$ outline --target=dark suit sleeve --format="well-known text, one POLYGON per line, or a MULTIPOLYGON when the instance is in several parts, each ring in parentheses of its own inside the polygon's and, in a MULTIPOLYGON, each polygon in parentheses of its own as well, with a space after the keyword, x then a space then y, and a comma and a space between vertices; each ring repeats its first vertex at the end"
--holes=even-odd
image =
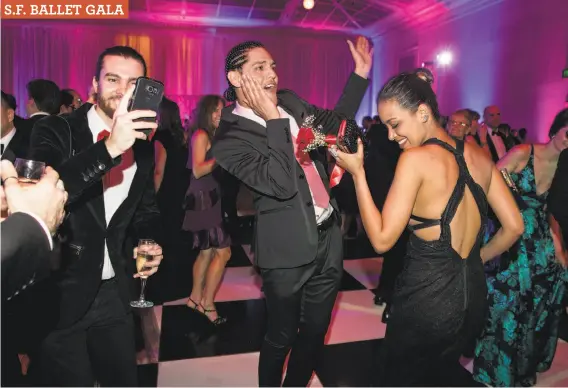
POLYGON ((133 215, 132 224, 136 239, 152 239, 161 244, 163 240, 164 236, 160 233, 161 229, 161 221, 159 208, 157 206, 155 190, 153 178, 153 172, 154 168, 152 168, 150 173, 141 199, 133 215))
POLYGON ((1 269, 3 298, 10 299, 29 286, 49 274, 51 249, 48 237, 40 224, 30 215, 23 213, 14 213, 1 223, 1 269))
POLYGON ((263 153, 252 144, 240 136, 240 128, 233 130, 222 126, 231 124, 223 121, 213 146, 213 154, 218 164, 224 169, 254 190, 265 195, 285 200, 294 196, 298 190, 296 183, 296 160, 293 145, 291 141, 290 124, 288 119, 277 119, 267 121, 266 125, 267 153, 263 153))
POLYGON ((69 195, 68 205, 79 198, 83 192, 93 184, 101 179, 105 173, 120 162, 120 157, 113 159, 108 152, 104 141, 99 141, 77 154, 69 156, 72 149, 71 132, 63 118, 55 116, 49 116, 39 121, 34 125, 30 140, 29 159, 43 161, 49 166, 53 167, 59 174, 69 195))
POLYGON ((352 73, 349 78, 341 96, 334 109, 335 112, 344 116, 349 119, 354 119, 369 84, 369 79, 365 79, 354 73, 352 73))
POLYGON ((308 102, 296 96, 304 106, 305 111, 315 115, 317 121, 313 123, 315 127, 321 125, 322 130, 327 134, 332 134, 337 133, 341 121, 345 119, 354 119, 369 84, 369 80, 361 77, 353 72, 349 78, 338 101, 333 110, 325 109, 309 104, 308 102))

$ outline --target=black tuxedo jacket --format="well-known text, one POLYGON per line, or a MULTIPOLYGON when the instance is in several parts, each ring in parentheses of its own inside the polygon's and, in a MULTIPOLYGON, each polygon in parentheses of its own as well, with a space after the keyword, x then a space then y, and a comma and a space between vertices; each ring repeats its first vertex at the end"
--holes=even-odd
POLYGON ((22 131, 16 128, 16 132, 6 148, 5 148, 3 154, 2 152, 1 160, 9 160, 13 163, 16 158, 21 158, 25 159, 27 156, 29 145, 30 138, 25 131, 22 131))
POLYGON ((48 258, 51 252, 48 237, 39 223, 30 215, 23 213, 14 213, 1 223, 1 271, 3 299, 10 300, 35 282, 49 274, 49 262, 48 258))
MULTIPOLYGON (((294 268, 310 263, 315 259, 318 245, 318 233, 310 191, 302 169, 296 160, 288 119, 268 120, 266 128, 252 120, 233 114, 234 104, 223 110, 220 124, 213 142, 213 154, 218 164, 245 184, 252 190, 256 213, 254 252, 256 264, 261 268, 294 268)), ((342 118, 353 118, 358 109, 367 88, 369 81, 352 73, 334 111, 320 109, 299 98, 296 94, 288 90, 278 91, 278 105, 294 117, 299 127, 307 116, 314 115, 320 118, 319 123, 327 133, 337 132, 342 118)), ((329 179, 322 160, 323 153, 315 151, 310 153, 329 193, 329 179)), ((332 199, 331 204, 337 210, 336 202, 332 199)))
POLYGON ((16 121, 15 122, 14 124, 17 125, 17 129, 21 131, 22 134, 29 138, 31 135, 34 125, 39 121, 45 118, 51 116, 49 115, 43 114, 39 114, 29 118, 16 121))
POLYGON ((127 197, 106 226, 102 179, 104 174, 122 161, 120 157, 112 159, 103 141, 93 142, 93 136, 88 124, 87 113, 91 106, 86 105, 68 115, 51 116, 37 122, 32 131, 29 159, 44 161, 58 171, 68 193, 67 216, 59 231, 61 243, 61 267, 51 279, 57 282, 59 309, 58 327, 67 327, 82 317, 86 312, 96 296, 101 280, 104 257, 104 244, 106 239, 110 258, 118 281, 123 302, 128 307, 130 277, 126 268, 132 268, 132 249, 135 245, 129 238, 152 238, 159 240, 156 234, 159 223, 159 211, 156 204, 153 180, 154 158, 153 148, 150 142, 137 140, 133 147, 137 169, 127 197))

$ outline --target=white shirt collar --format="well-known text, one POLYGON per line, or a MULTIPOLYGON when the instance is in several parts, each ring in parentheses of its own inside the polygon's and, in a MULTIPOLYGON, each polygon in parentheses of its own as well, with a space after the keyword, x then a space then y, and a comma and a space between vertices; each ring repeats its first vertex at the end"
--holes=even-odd
POLYGON ((256 122, 261 125, 265 127, 266 127, 266 122, 262 118, 255 114, 253 110, 249 108, 243 106, 236 102, 235 107, 232 113, 246 118, 256 122))
POLYGON ((30 115, 29 118, 36 116, 43 115, 41 116, 49 115, 51 114, 44 112, 39 111, 41 112, 37 112, 30 115))
POLYGON ((93 105, 89 110, 87 114, 88 124, 91 131, 94 137, 96 138, 100 132, 104 130, 111 131, 111 128, 107 128, 109 127, 99 115, 96 110, 96 105, 93 105))

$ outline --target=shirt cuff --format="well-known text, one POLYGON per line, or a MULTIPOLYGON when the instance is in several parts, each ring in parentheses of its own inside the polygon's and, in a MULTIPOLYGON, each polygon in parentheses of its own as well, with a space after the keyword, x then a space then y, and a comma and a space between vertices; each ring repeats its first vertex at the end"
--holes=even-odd
POLYGON ((53 250, 53 242, 51 234, 47 226, 42 219, 35 215, 35 214, 28 212, 21 212, 27 214, 35 219, 41 226, 44 231, 49 242, 50 248, 50 250, 53 250))

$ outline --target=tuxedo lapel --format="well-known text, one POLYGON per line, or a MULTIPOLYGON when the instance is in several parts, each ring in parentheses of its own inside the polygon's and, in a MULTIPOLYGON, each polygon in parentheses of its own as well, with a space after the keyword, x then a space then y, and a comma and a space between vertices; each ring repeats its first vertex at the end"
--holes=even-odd
POLYGON ((487 139, 486 141, 493 159, 494 163, 497 163, 499 160, 499 158, 495 147, 491 136, 490 134, 487 134, 487 139))
MULTIPOLYGON (((106 230, 106 222, 102 181, 94 183, 92 190, 94 195, 92 195, 90 200, 87 201, 86 206, 99 226, 104 230, 106 230)), ((83 120, 74 127, 77 128, 71 141, 72 149, 79 152, 93 145, 93 136, 88 124, 88 120, 85 114, 84 120, 83 120)))
POLYGON ((307 113, 304 106, 299 99, 289 98, 284 94, 278 96, 278 105, 283 109, 295 119, 299 128, 301 128, 304 120, 307 115, 307 113))

